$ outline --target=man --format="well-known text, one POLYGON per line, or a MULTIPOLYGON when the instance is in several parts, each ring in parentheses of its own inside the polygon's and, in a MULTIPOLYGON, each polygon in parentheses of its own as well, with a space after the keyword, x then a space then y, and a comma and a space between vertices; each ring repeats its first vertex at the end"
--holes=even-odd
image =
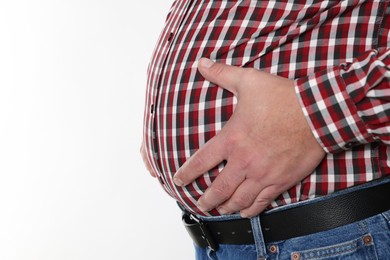
POLYGON ((144 141, 141 150, 147 168, 160 182, 167 193, 177 200, 184 213, 183 220, 195 243, 197 259, 386 259, 390 256, 390 177, 389 123, 390 119, 390 1, 181 1, 174 2, 150 63, 146 99, 144 141))

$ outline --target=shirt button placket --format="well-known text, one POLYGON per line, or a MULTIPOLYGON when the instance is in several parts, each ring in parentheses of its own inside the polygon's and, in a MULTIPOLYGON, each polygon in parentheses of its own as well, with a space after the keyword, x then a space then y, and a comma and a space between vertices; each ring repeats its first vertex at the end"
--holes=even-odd
MULTIPOLYGON (((170 28, 170 33, 165 36, 165 41, 163 38, 161 44, 162 55, 159 61, 158 71, 155 72, 160 76, 154 86, 155 90, 154 99, 154 103, 153 100, 150 106, 151 121, 152 129, 151 128, 152 134, 152 138, 154 153, 154 159, 156 162, 156 167, 158 168, 159 174, 158 178, 160 182, 166 189, 168 193, 172 194, 170 189, 166 182, 163 174, 162 173, 162 166, 160 160, 159 150, 158 143, 158 136, 157 121, 159 116, 158 109, 159 105, 158 101, 161 95, 160 91, 162 87, 162 76, 166 71, 166 64, 175 34, 178 29, 179 29, 177 24, 174 28, 170 28)), ((182 20, 185 18, 184 16, 179 18, 182 20)), ((190 4, 186 7, 189 8, 190 4)))

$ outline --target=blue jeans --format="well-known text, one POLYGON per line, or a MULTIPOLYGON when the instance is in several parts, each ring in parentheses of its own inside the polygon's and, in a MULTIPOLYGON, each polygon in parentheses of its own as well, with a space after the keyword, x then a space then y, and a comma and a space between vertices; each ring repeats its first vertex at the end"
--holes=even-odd
MULTIPOLYGON (((195 245, 195 254, 197 260, 255 260, 264 259, 271 260, 275 259, 282 260, 288 259, 297 260, 302 260, 306 259, 315 260, 325 259, 329 260, 342 259, 390 259, 390 210, 366 219, 333 229, 309 235, 271 243, 265 243, 262 235, 261 224, 259 218, 255 217, 251 219, 252 228, 255 239, 255 244, 245 245, 233 245, 221 244, 216 252, 214 252, 207 248, 201 248, 195 245)), ((381 182, 389 182, 390 178, 386 178, 378 182, 356 187, 334 194, 328 196, 274 209, 272 212, 283 210, 287 208, 318 201, 357 189, 375 185, 381 182)), ((209 221, 236 219, 240 218, 239 214, 216 217, 197 217, 209 221)))

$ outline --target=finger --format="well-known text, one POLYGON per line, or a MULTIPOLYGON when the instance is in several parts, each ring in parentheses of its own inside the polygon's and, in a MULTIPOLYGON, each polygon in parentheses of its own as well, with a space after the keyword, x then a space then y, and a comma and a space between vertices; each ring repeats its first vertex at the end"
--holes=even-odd
POLYGON ((147 157, 146 152, 144 146, 144 144, 142 144, 140 150, 141 156, 145 166, 147 170, 150 174, 152 177, 156 177, 156 175, 153 170, 151 165, 147 157))
POLYGON ((274 200, 281 192, 273 186, 269 186, 265 188, 264 188, 256 198, 252 204, 252 205, 247 208, 240 211, 241 216, 247 218, 253 217, 258 215, 266 209, 274 200))
POLYGON ((251 179, 246 179, 236 190, 232 196, 224 203, 216 209, 223 215, 227 214, 231 214, 247 208, 251 206, 263 188, 264 188, 262 184, 251 179))
POLYGON ((225 167, 212 183, 212 184, 205 192, 198 201, 198 206, 201 210, 205 211, 209 211, 215 208, 229 199, 242 182, 245 181, 245 173, 238 171, 236 167, 232 166, 228 162, 225 167))
POLYGON ((224 64, 220 63, 216 63, 210 60, 205 58, 200 58, 198 65, 198 69, 205 79, 219 86, 224 88, 232 93, 237 96, 238 88, 241 82, 244 77, 245 69, 238 67, 231 66, 224 64))
POLYGON ((148 159, 144 159, 144 163, 146 167, 147 170, 152 177, 156 177, 156 175, 151 166, 147 160, 148 159))
POLYGON ((210 140, 182 165, 179 169, 174 176, 174 183, 179 186, 184 186, 194 181, 194 180, 219 164, 225 159, 226 151, 226 144, 224 140, 224 135, 222 130, 221 132, 210 140))

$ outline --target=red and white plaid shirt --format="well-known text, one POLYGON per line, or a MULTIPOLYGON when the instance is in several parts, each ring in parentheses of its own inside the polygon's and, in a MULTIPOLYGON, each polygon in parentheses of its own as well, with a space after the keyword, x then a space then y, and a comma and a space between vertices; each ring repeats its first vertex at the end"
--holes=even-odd
MULTIPOLYGON (((196 206, 196 202, 213 180, 224 167, 224 163, 206 173, 192 184, 183 188, 175 186, 172 179, 179 167, 198 149, 219 132, 234 111, 236 100, 231 93, 205 80, 197 70, 197 61, 203 56, 219 62, 240 67, 252 67, 287 78, 295 79, 296 91, 305 114, 315 136, 328 154, 314 172, 297 185, 278 197, 268 208, 272 208, 324 195, 352 186, 364 183, 390 174, 390 12, 389 1, 367 1, 359 0, 331 1, 301 0, 255 1, 175 0, 172 6, 149 65, 144 118, 144 141, 150 163, 164 189, 191 212, 204 215, 196 206)), ((208 215, 220 215, 214 209, 208 215)))

